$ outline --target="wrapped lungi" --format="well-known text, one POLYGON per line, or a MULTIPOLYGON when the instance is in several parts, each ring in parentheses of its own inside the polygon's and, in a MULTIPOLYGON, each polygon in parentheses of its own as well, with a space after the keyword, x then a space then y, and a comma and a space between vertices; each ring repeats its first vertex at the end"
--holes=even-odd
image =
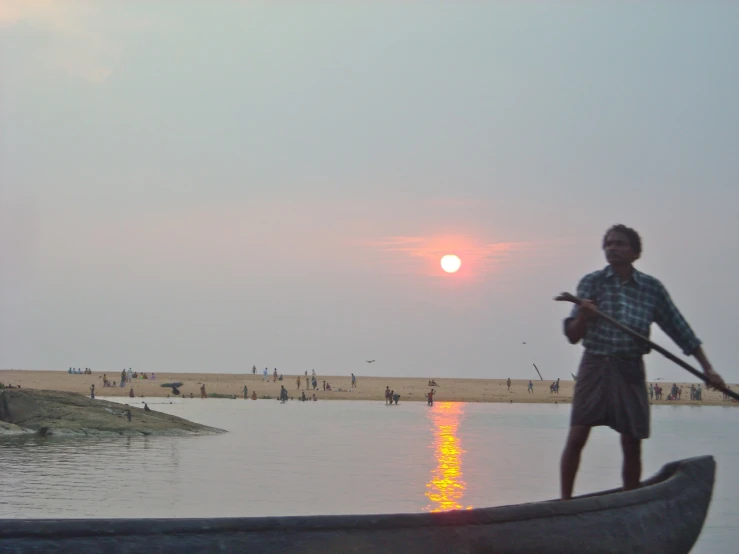
POLYGON ((581 360, 576 381, 571 416, 571 425, 592 426, 607 425, 619 433, 639 439, 648 438, 650 433, 650 417, 648 396, 646 386, 643 358, 622 358, 590 354, 586 351, 581 360))

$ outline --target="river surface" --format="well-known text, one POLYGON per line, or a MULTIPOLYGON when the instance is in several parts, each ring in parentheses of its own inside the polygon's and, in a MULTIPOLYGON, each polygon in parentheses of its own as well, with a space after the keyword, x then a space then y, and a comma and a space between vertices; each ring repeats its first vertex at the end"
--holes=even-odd
MULTIPOLYGON (((417 401, 389 407, 382 402, 338 401, 280 403, 272 400, 180 399, 151 399, 150 408, 230 431, 218 436, 186 437, 4 439, 0 444, 0 518, 195 517, 416 512, 502 505, 556 498, 559 494, 558 463, 568 423, 570 405, 436 403, 432 409, 417 401)), ((652 474, 668 461, 709 453, 717 459, 718 475, 709 516, 694 553, 734 553, 739 540, 739 447, 736 440, 739 410, 726 407, 652 406, 652 438, 644 444, 644 476, 652 474)), ((618 436, 606 428, 596 428, 585 448, 575 492, 585 493, 619 486, 621 457, 618 436)))

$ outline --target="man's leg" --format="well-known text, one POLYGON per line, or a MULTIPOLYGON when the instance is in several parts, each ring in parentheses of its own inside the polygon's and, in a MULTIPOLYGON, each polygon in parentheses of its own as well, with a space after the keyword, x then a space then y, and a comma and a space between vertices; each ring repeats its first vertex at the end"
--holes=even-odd
POLYGON ((640 483, 641 469, 641 440, 627 435, 621 434, 621 442, 623 453, 623 463, 622 474, 624 490, 630 490, 638 488, 640 483))
POLYGON ((566 500, 571 498, 575 478, 579 465, 581 452, 588 438, 591 428, 587 426, 571 426, 561 460, 561 489, 562 499, 566 500))

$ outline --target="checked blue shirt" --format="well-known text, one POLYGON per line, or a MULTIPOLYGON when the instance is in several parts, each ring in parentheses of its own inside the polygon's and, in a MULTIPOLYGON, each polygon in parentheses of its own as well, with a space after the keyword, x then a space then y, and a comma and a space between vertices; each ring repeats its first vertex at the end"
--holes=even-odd
MULTIPOLYGON (((702 344, 672 301, 666 289, 658 279, 634 269, 631 278, 623 284, 610 265, 605 268, 589 274, 583 277, 577 287, 577 297, 594 301, 599 310, 648 338, 651 323, 655 323, 689 356, 702 344)), ((590 354, 624 357, 637 357, 649 353, 649 347, 625 333, 606 321, 599 318, 589 322, 582 344, 590 354)), ((574 306, 570 316, 565 322, 576 316, 578 307, 574 306)))

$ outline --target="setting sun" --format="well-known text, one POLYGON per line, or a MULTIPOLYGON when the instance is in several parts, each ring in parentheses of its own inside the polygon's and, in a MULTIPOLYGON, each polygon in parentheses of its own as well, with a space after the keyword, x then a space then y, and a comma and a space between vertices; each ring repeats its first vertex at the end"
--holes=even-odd
POLYGON ((461 266, 461 261, 458 256, 449 254, 442 257, 440 262, 443 270, 448 273, 453 273, 458 271, 461 266))

